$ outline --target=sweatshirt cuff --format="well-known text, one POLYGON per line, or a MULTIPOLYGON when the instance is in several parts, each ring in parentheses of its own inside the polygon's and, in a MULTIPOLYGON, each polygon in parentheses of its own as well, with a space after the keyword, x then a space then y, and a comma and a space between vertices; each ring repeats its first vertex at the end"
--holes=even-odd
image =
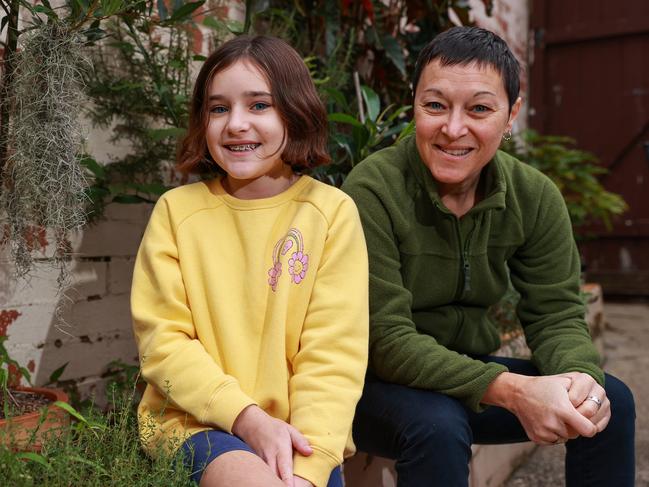
POLYGON ((478 383, 476 386, 473 394, 467 398, 466 405, 473 411, 478 413, 484 411, 488 406, 481 403, 481 401, 486 391, 486 390, 493 380, 502 373, 508 371, 507 367, 503 365, 491 362, 486 364, 487 368, 485 372, 480 378, 478 383))
POLYGON ((303 478, 311 482, 316 487, 326 487, 333 469, 339 465, 336 459, 324 451, 313 448, 313 453, 309 456, 303 456, 299 454, 295 454, 293 460, 293 468, 294 474, 303 478))
POLYGON ((202 416, 199 420, 201 423, 215 425, 228 433, 232 433, 232 427, 237 417, 246 407, 257 404, 254 400, 242 392, 239 386, 236 382, 232 382, 219 388, 212 394, 212 398, 208 403, 202 416))

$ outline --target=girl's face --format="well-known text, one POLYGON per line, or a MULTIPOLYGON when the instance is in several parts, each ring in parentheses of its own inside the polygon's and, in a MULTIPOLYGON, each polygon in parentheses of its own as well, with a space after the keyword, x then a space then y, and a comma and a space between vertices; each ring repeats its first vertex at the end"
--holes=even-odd
POLYGON ((436 59, 425 67, 417 87, 414 110, 416 129, 416 143, 422 159, 441 187, 472 187, 477 181, 483 167, 492 159, 498 148, 503 134, 511 128, 520 108, 521 102, 520 97, 514 104, 510 113, 507 96, 501 75, 492 67, 481 67, 474 64, 465 65, 443 66, 436 59))
POLYGON ((290 167, 284 164, 280 156, 285 144, 285 127, 274 104, 269 84, 265 77, 255 65, 246 60, 240 60, 220 72, 214 76, 209 86, 207 98, 209 114, 206 136, 207 147, 213 159, 228 174, 223 184, 231 194, 244 198, 273 196, 286 188, 286 177, 291 175, 290 167), (237 194, 237 192, 243 188, 243 193, 237 194))

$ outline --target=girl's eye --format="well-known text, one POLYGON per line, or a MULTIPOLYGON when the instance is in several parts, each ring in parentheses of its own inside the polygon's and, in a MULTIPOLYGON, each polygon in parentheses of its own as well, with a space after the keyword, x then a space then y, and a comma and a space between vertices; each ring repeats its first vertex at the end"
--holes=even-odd
POLYGON ((210 110, 211 113, 216 113, 218 114, 227 112, 227 111, 226 107, 222 106, 214 106, 216 107, 212 107, 210 110))
POLYGON ((262 102, 257 102, 253 104, 252 109, 258 111, 263 110, 269 107, 270 106, 268 103, 262 102))

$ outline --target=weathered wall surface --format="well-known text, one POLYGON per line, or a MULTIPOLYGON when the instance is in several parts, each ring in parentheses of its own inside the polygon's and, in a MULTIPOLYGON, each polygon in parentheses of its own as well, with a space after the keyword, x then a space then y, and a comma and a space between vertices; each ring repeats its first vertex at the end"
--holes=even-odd
POLYGON ((482 0, 470 0, 472 18, 479 26, 495 32, 505 40, 523 68, 521 78, 521 96, 523 100, 523 106, 514 127, 514 133, 527 128, 528 101, 527 97, 529 74, 527 68, 529 45, 528 41, 529 37, 528 21, 529 15, 529 6, 527 0, 494 0, 492 13, 491 17, 486 15, 484 4, 482 0))
MULTIPOLYGON (((61 379, 79 380, 81 392, 91 392, 111 361, 120 360, 129 363, 137 363, 137 353, 132 336, 129 303, 129 294, 134 258, 152 205, 133 205, 109 205, 105 220, 87 228, 72 241, 75 251, 73 267, 75 286, 64 298, 56 295, 57 270, 42 262, 29 281, 18 281, 11 276, 6 252, 2 254, 0 262, 0 333, 8 336, 7 347, 13 357, 32 372, 33 384, 40 385, 47 383, 52 372, 64 364, 68 365, 61 379), (63 324, 57 321, 54 312, 58 303, 63 303, 63 324)), ((36 252, 40 256, 46 256, 47 245, 44 252, 36 252)), ((47 235, 42 242, 47 244, 47 235)))

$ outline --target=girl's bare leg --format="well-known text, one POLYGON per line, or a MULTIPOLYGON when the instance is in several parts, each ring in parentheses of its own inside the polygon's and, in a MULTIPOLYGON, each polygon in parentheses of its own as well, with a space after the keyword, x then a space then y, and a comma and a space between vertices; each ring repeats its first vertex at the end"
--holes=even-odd
POLYGON ((207 467, 204 472, 200 482, 200 487, 230 487, 235 486, 258 487, 285 487, 285 485, 260 457, 246 451, 235 450, 222 454, 212 461, 207 467))

